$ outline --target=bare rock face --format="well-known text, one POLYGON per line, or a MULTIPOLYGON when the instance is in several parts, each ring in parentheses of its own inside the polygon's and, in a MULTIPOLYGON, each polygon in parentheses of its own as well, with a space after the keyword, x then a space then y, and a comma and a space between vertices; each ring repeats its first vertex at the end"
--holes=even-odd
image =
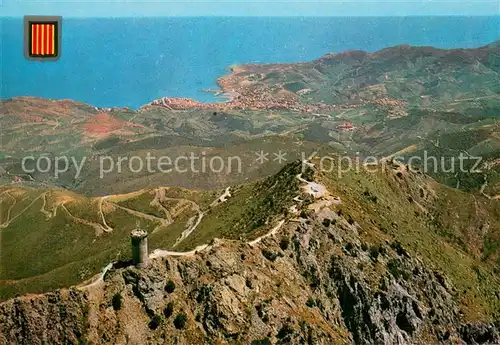
POLYGON ((79 292, 70 290, 62 290, 54 293, 49 293, 42 296, 29 296, 11 300, 0 304, 0 344, 28 344, 32 345, 45 344, 77 344, 84 334, 86 330, 85 320, 87 311, 87 298, 79 292))
POLYGON ((144 269, 129 267, 111 270, 103 283, 84 290, 62 290, 55 293, 18 298, 0 304, 0 343, 5 344, 246 344, 388 344, 495 344, 500 341, 498 330, 494 325, 468 323, 462 319, 454 298, 456 291, 444 274, 426 267, 420 259, 412 256, 398 243, 382 244, 376 253, 361 243, 355 226, 333 212, 308 213, 302 218, 287 222, 275 236, 270 236, 253 245, 235 241, 215 241, 207 249, 192 255, 151 260, 150 265, 144 269), (325 226, 324 217, 331 219, 331 225, 325 226))
POLYGON ((498 344, 499 342, 500 336, 498 327, 490 325, 478 324, 466 324, 459 327, 459 332, 462 339, 468 344, 481 344, 485 343, 492 344, 498 344))

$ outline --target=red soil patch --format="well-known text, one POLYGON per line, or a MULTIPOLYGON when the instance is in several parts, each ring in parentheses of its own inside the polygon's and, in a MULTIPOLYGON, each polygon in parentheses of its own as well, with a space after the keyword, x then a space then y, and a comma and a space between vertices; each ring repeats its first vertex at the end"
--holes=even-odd
POLYGON ((112 132, 126 128, 131 128, 129 127, 138 128, 142 128, 143 126, 136 124, 119 120, 115 118, 109 114, 105 113, 100 113, 90 117, 87 121, 84 126, 85 131, 87 135, 106 135, 112 132))

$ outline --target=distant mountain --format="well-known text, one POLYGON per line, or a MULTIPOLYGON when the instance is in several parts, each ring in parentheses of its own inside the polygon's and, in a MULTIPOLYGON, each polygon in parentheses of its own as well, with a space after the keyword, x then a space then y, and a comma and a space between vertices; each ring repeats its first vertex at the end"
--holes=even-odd
POLYGON ((493 42, 488 45, 487 47, 493 48, 497 48, 500 47, 500 40, 497 40, 493 42))
POLYGON ((312 62, 297 64, 239 65, 236 73, 232 75, 233 85, 242 85, 242 94, 261 93, 266 89, 277 97, 284 97, 289 93, 299 96, 299 101, 307 103, 322 102, 329 104, 342 105, 369 104, 385 98, 404 101, 410 106, 430 106, 442 108, 444 103, 463 102, 462 100, 473 97, 490 97, 498 103, 500 63, 500 48, 494 43, 488 46, 471 49, 439 49, 431 47, 419 47, 404 45, 383 49, 374 53, 359 51, 352 51, 336 54, 328 54, 312 62))

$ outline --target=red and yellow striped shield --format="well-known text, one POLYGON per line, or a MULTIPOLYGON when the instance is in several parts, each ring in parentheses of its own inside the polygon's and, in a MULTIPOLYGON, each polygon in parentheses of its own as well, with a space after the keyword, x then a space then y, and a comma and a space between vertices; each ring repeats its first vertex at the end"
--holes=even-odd
POLYGON ((24 16, 24 55, 26 59, 36 61, 55 61, 59 59, 61 54, 61 42, 62 20, 62 16, 40 16, 31 15, 27 16, 24 16))
POLYGON ((29 53, 30 57, 53 57, 57 56, 58 44, 57 39, 58 41, 58 27, 57 22, 46 23, 38 22, 30 22, 29 25, 30 34, 29 47, 29 53))

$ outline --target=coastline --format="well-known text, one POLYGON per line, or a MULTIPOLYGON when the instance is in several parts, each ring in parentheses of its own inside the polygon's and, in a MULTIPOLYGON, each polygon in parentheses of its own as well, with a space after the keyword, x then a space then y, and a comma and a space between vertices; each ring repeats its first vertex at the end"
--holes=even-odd
MULTIPOLYGON (((486 61, 491 51, 498 46, 500 41, 496 40, 488 44, 476 48, 458 49, 446 49, 427 46, 415 46, 404 44, 384 48, 374 52, 369 52, 361 50, 349 50, 338 53, 328 53, 310 62, 246 64, 228 66, 229 74, 220 77, 216 80, 219 90, 204 90, 215 93, 216 97, 225 98, 226 102, 200 102, 190 98, 177 98, 165 97, 154 100, 144 106, 162 106, 174 110, 207 109, 222 110, 239 109, 274 111, 283 110, 304 113, 327 114, 336 110, 353 109, 368 105, 373 105, 391 108, 396 115, 406 113, 400 110, 406 108, 409 103, 405 100, 391 97, 385 88, 384 81, 372 82, 360 81, 359 92, 348 95, 334 104, 328 104, 321 100, 314 102, 312 98, 305 95, 317 92, 321 89, 321 82, 314 83, 315 78, 320 80, 323 76, 320 71, 327 70, 333 65, 355 66, 367 60, 378 59, 385 61, 392 61, 402 56, 433 56, 438 60, 448 61, 464 60, 467 64, 469 60, 486 61), (289 79, 290 75, 295 76, 303 74, 303 70, 310 70, 309 78, 314 82, 309 83, 307 77, 301 76, 289 79)), ((379 72, 379 79, 389 80, 389 76, 382 68, 379 72)))
MULTIPOLYGON (((294 76, 297 70, 309 69, 314 72, 308 76, 313 79, 323 77, 318 70, 326 69, 335 64, 356 65, 367 59, 392 60, 399 56, 432 55, 441 60, 450 61, 465 59, 465 63, 472 57, 481 61, 487 59, 489 51, 500 45, 500 39, 476 48, 458 48, 448 49, 425 46, 414 46, 405 44, 384 48, 374 52, 359 50, 348 50, 337 53, 327 53, 316 59, 308 61, 285 63, 252 63, 226 66, 227 73, 216 79, 217 88, 203 89, 199 91, 213 94, 217 101, 199 101, 193 98, 183 97, 161 97, 139 106, 136 110, 152 106, 160 106, 173 110, 190 110, 205 109, 217 110, 246 109, 253 110, 276 111, 280 110, 324 115, 336 110, 353 109, 372 104, 396 109, 401 107, 405 108, 408 104, 405 100, 392 98, 384 89, 384 81, 379 81, 371 90, 363 85, 359 85, 361 91, 368 91, 368 95, 352 94, 350 98, 346 98, 329 103, 317 98, 306 96, 321 90, 321 83, 309 84, 307 77, 303 80, 299 77, 289 81, 287 76, 294 76), (380 86, 380 92, 376 93, 375 86, 380 86)), ((106 107, 92 106, 97 110, 107 112, 121 107, 106 107)), ((390 77, 386 73, 385 81, 390 77)), ((378 78, 385 78, 382 74, 378 78)), ((126 106, 122 109, 131 109, 126 106)), ((10 98, 0 100, 5 101, 10 98)))
POLYGON ((153 106, 165 107, 170 110, 211 110, 226 111, 234 109, 239 110, 289 111, 301 113, 327 114, 334 110, 359 108, 369 103, 377 104, 381 102, 398 104, 403 101, 389 99, 378 100, 371 102, 365 102, 334 105, 321 102, 313 104, 304 104, 301 99, 302 95, 307 93, 311 89, 306 89, 293 92, 285 89, 283 85, 279 87, 272 87, 266 84, 263 76, 276 72, 285 72, 298 66, 315 63, 331 55, 327 54, 319 59, 310 62, 263 64, 252 64, 234 65, 230 67, 230 73, 217 78, 216 83, 220 89, 206 89, 202 92, 214 93, 215 97, 227 99, 222 102, 201 102, 192 98, 176 97, 164 97, 151 101, 138 109, 153 106))

